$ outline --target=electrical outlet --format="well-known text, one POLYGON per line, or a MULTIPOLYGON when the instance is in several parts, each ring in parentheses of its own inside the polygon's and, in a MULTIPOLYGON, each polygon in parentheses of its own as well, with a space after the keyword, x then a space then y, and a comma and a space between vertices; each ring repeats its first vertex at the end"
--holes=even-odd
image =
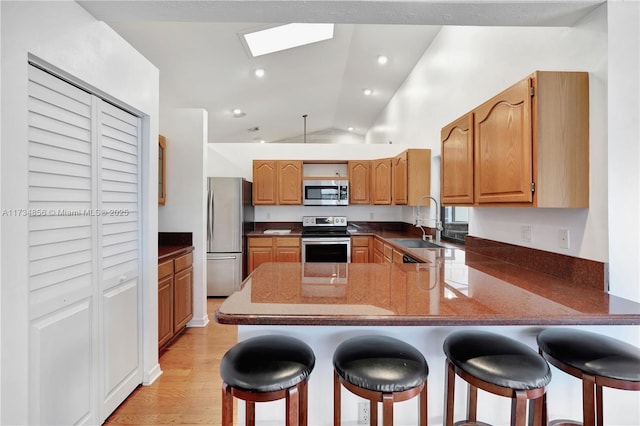
POLYGON ((521 234, 521 238, 520 238, 522 242, 531 243, 532 241, 532 226, 530 225, 524 225, 520 227, 521 234))
POLYGON ((369 215, 369 219, 374 219, 375 216, 373 212, 370 212, 369 215))
POLYGON ((563 228, 559 230, 558 238, 559 246, 559 247, 563 249, 569 249, 570 245, 569 230, 565 228, 563 228))
POLYGON ((359 402, 358 405, 358 419, 357 424, 362 424, 366 425, 369 424, 370 420, 369 406, 369 402, 359 402))

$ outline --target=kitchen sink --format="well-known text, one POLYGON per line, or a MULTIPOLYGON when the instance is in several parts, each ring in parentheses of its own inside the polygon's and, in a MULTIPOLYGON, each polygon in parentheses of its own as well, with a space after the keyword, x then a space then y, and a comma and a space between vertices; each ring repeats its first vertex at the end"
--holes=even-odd
POLYGON ((405 247, 410 248, 445 248, 442 246, 428 241, 424 241, 418 238, 396 238, 391 240, 405 247))

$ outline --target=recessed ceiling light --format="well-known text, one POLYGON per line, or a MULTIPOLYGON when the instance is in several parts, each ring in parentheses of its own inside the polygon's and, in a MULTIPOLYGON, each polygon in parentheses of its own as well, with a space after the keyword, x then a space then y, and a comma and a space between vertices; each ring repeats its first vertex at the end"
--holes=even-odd
POLYGON ((379 55, 377 58, 377 60, 378 64, 383 65, 385 65, 388 61, 388 60, 387 56, 383 55, 379 55))
POLYGON ((350 132, 354 131, 354 127, 349 126, 347 130, 350 132))
POLYGON ((304 23, 292 23, 263 30, 242 34, 253 58, 259 56, 291 48, 326 40, 333 38, 334 28, 334 24, 304 23))
POLYGON ((238 118, 243 117, 247 114, 241 110, 242 109, 236 108, 232 110, 233 116, 234 118, 238 118))
POLYGON ((259 68, 254 71, 254 75, 259 78, 260 78, 264 77, 265 73, 265 70, 261 68, 259 68))
POLYGON ((369 96, 373 94, 373 90, 368 88, 364 88, 366 89, 363 89, 363 93, 365 96, 369 96))

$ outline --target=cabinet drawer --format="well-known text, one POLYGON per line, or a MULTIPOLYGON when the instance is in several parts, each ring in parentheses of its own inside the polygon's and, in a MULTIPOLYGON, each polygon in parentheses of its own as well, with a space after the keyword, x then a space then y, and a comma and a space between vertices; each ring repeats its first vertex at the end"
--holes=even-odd
POLYGON ((168 276, 172 275, 174 271, 173 264, 173 260, 169 260, 158 265, 158 279, 161 279, 168 276))
POLYGON ((191 252, 186 254, 175 259, 175 272, 178 272, 187 268, 192 265, 193 261, 193 256, 191 252))
POLYGON ((374 250, 376 250, 382 253, 384 245, 382 241, 376 238, 375 240, 374 238, 374 250))
POLYGON ((393 247, 386 245, 384 245, 383 253, 385 258, 389 260, 392 260, 393 247))
POLYGON ((248 243, 250 247, 271 247, 273 243, 271 237, 260 237, 256 238, 249 238, 249 242, 248 243))
POLYGON ((299 247, 300 245, 300 239, 296 237, 279 237, 275 238, 275 243, 276 247, 299 247))
POLYGON ((369 237, 358 236, 354 236, 351 240, 352 246, 357 247, 368 247, 369 245, 369 237))

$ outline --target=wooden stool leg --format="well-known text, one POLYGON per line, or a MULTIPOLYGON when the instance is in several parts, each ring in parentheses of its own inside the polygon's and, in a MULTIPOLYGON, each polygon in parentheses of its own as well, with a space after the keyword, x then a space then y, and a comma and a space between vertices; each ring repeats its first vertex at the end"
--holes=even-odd
POLYGON ((308 406, 308 383, 306 379, 299 385, 300 397, 299 422, 299 426, 307 426, 308 422, 308 412, 307 414, 308 406))
POLYGON ((444 408, 445 422, 445 426, 453 426, 454 414, 454 405, 455 383, 455 372, 453 364, 448 360, 446 360, 446 367, 447 375, 445 383, 445 403, 444 408))
POLYGON ((221 426, 233 426, 233 397, 231 393, 231 389, 226 382, 222 382, 222 419, 221 426))
POLYGON ((477 422, 477 398, 478 390, 476 386, 469 384, 468 387, 468 393, 467 416, 467 420, 470 422, 477 422))
POLYGON ((511 417, 511 426, 526 426, 526 411, 527 399, 526 392, 522 390, 515 390, 515 396, 512 400, 511 417))
POLYGON ((596 407, 597 425, 600 426, 604 426, 603 415, 603 393, 602 386, 596 384, 596 407))
POLYGON ((582 375, 583 391, 583 426, 595 426, 595 377, 587 375, 582 375))
POLYGON ((376 401, 370 400, 370 426, 377 426, 378 424, 378 410, 377 403, 376 401))
POLYGON ((334 370, 334 423, 333 421, 334 426, 341 426, 341 385, 339 379, 339 375, 334 370))
POLYGON ((383 396, 383 426, 393 426, 393 394, 389 393, 385 393, 383 396))
POLYGON ((297 386, 288 389, 286 395, 286 426, 299 426, 299 401, 300 401, 298 388, 297 386))
POLYGON ((246 425, 249 426, 255 426, 255 402, 249 401, 245 401, 245 409, 246 425))
POLYGON ((427 396, 428 388, 426 380, 425 382, 419 396, 419 426, 428 426, 428 400, 427 396))
POLYGON ((543 396, 532 401, 534 403, 529 406, 532 408, 532 426, 544 426, 548 423, 544 419, 544 405, 546 393, 543 396))

